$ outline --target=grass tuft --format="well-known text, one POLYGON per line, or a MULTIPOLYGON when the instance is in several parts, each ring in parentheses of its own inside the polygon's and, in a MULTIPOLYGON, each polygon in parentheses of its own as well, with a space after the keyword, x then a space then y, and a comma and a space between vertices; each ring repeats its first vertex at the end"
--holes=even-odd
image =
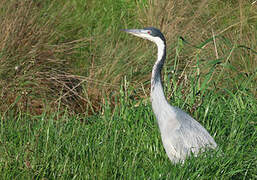
POLYGON ((59 106, 71 109, 75 112, 80 112, 85 109, 86 98, 80 95, 83 89, 82 84, 87 79, 72 74, 69 61, 74 50, 78 44, 86 41, 86 39, 75 40, 63 43, 58 43, 56 38, 58 38, 56 29, 59 24, 58 19, 45 18, 46 15, 40 13, 39 9, 43 6, 43 3, 39 3, 32 1, 24 1, 20 2, 14 1, 4 1, 1 5, 2 13, 1 24, 0 47, 1 57, 0 64, 1 104, 1 111, 6 112, 13 110, 23 112, 28 112, 32 114, 40 114, 46 111, 56 111, 59 106))

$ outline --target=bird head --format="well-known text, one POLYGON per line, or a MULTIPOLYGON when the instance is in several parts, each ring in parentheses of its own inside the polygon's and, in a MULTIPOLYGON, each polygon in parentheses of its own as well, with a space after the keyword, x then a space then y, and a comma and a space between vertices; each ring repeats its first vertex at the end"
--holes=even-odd
POLYGON ((164 36, 159 29, 152 27, 146 27, 148 28, 138 29, 123 29, 122 31, 126 32, 133 35, 140 37, 144 39, 147 39, 151 41, 156 43, 156 44, 161 41, 165 43, 165 39, 164 36))

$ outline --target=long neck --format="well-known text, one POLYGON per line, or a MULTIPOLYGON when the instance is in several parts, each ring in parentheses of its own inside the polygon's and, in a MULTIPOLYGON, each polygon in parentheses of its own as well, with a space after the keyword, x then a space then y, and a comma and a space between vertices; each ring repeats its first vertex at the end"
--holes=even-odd
POLYGON ((161 41, 157 43, 158 51, 157 59, 154 65, 152 70, 151 87, 151 99, 153 107, 153 110, 155 106, 154 105, 155 103, 158 107, 158 103, 160 105, 165 102, 165 103, 167 102, 164 94, 162 82, 161 77, 161 72, 166 56, 166 43, 162 41, 161 41))

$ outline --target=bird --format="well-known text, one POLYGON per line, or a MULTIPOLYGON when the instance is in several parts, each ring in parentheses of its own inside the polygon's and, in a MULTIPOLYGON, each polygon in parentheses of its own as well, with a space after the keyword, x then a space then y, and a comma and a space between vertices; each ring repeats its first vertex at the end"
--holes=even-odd
POLYGON ((208 149, 216 149, 217 145, 214 139, 202 125, 187 113, 177 107, 170 105, 167 100, 165 96, 163 88, 163 84, 161 76, 161 72, 166 58, 166 40, 163 34, 159 29, 152 27, 147 27, 142 29, 121 29, 125 32, 141 38, 149 40, 153 42, 157 45, 157 59, 152 69, 151 84, 151 88, 150 97, 153 111, 157 120, 158 125, 161 136, 162 142, 167 155, 171 162, 175 164, 179 163, 183 164, 188 157, 192 155, 196 156, 200 153, 208 149))

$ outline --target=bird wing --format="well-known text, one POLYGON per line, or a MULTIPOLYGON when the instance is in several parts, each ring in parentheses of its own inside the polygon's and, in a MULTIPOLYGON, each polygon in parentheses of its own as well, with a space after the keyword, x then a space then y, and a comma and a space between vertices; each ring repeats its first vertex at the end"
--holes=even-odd
POLYGON ((185 159, 187 155, 189 155, 192 151, 192 153, 196 154, 202 149, 207 147, 214 148, 217 146, 215 142, 204 127, 193 118, 189 115, 180 109, 175 107, 172 107, 173 114, 176 117, 170 116, 170 121, 173 122, 176 120, 177 124, 176 126, 172 126, 172 127, 167 124, 165 129, 162 130, 162 140, 166 151, 170 159, 174 161, 174 158, 176 162, 176 158, 181 159, 185 159))

